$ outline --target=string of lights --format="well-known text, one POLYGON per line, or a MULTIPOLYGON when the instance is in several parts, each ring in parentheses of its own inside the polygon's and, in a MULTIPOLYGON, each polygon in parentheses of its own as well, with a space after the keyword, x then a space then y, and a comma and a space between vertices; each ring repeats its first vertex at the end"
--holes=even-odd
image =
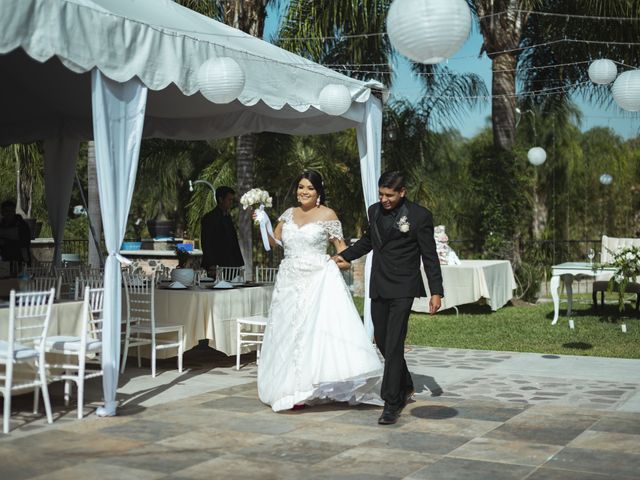
MULTIPOLYGON (((493 98, 515 98, 535 96, 543 96, 556 95, 562 93, 569 92, 592 82, 586 81, 584 82, 580 82, 570 86, 564 86, 554 87, 536 90, 531 90, 519 92, 512 94, 484 95, 464 96, 466 95, 433 95, 427 94, 422 96, 422 98, 430 98, 458 100, 489 100, 493 98)), ((410 91, 422 91, 418 89, 408 89, 401 92, 406 93, 410 91)))
POLYGON ((581 19, 601 21, 640 21, 640 18, 636 17, 601 16, 595 16, 563 13, 534 11, 530 10, 515 9, 513 10, 507 10, 481 16, 477 17, 480 19, 488 18, 510 14, 517 13, 531 15, 545 16, 572 19, 581 19))

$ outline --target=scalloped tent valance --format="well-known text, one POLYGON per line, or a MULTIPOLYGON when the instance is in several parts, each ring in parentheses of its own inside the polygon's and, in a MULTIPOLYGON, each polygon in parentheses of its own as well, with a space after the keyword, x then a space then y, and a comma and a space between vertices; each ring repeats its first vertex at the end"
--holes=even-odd
POLYGON ((60 128, 60 119, 65 118, 63 129, 82 138, 90 138, 90 71, 96 67, 108 78, 120 82, 136 77, 149 89, 144 136, 192 139, 220 137, 258 131, 272 131, 284 133, 327 133, 355 126, 363 117, 362 104, 369 99, 371 88, 382 89, 380 83, 355 80, 183 7, 170 0, 0 0, 0 66, 4 74, 0 80, 0 97, 5 115, 1 121, 0 143, 7 143, 16 138, 27 141, 49 136, 53 128, 60 128), (205 61, 216 57, 231 57, 244 69, 246 80, 244 88, 238 99, 228 105, 215 105, 198 93, 198 70, 205 61), (319 93, 328 84, 344 85, 349 89, 353 102, 349 111, 339 117, 328 116, 319 109, 319 93))

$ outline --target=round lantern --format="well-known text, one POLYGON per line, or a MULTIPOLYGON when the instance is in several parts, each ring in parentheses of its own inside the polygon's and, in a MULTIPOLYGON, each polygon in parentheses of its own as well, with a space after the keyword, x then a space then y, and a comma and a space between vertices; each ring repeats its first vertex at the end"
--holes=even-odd
POLYGON ((602 185, 609 185, 612 183, 613 179, 613 178, 610 174, 606 173, 600 176, 599 180, 602 185))
POLYGON ((612 86, 611 91, 615 101, 623 109, 629 111, 640 111, 640 70, 631 70, 621 73, 612 86))
POLYGON ((542 165, 546 161, 547 155, 544 149, 540 147, 534 147, 529 150, 527 155, 529 163, 535 166, 542 165))
POLYGON ((615 80, 617 75, 617 67, 615 63, 608 59, 600 59, 591 63, 588 70, 589 77, 593 83, 605 85, 605 84, 609 84, 615 80))
POLYGON ((231 58, 226 57, 208 59, 200 66, 197 79, 199 89, 203 96, 213 103, 222 104, 227 104, 238 98, 244 87, 245 81, 245 76, 243 71, 239 64, 231 58))
POLYGON ((319 106, 322 111, 330 115, 336 115, 336 116, 344 114, 351 107, 351 95, 347 87, 343 85, 333 84, 329 84, 322 89, 319 96, 319 106))
POLYGON ((451 56, 461 47, 468 37, 471 29, 472 20, 471 13, 466 0, 394 0, 389 8, 386 22, 388 35, 393 46, 403 55, 416 62, 427 64, 433 64, 438 63, 451 56))

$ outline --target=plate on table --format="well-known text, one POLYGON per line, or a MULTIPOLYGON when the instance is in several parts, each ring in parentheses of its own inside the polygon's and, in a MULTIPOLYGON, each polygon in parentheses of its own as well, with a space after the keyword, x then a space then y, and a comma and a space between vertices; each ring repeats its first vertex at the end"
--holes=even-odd
POLYGON ((223 280, 221 280, 211 287, 214 289, 229 289, 234 288, 234 285, 231 285, 233 284, 223 280))
POLYGON ((183 284, 179 282, 175 281, 167 285, 163 285, 162 288, 170 290, 184 290, 189 288, 183 284))

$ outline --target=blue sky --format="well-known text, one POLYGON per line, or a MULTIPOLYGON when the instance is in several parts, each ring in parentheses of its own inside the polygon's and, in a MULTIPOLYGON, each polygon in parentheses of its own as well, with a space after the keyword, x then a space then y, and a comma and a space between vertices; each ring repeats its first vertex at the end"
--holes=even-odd
MULTIPOLYGON (((616 106, 608 109, 586 103, 579 99, 575 99, 583 114, 581 129, 585 131, 596 126, 610 127, 618 134, 624 138, 633 138, 640 134, 640 119, 636 118, 625 118, 623 111, 616 106)), ((469 72, 478 74, 485 82, 490 92, 491 88, 491 62, 485 54, 479 59, 478 55, 482 42, 482 38, 475 27, 470 37, 458 52, 451 58, 447 62, 448 67, 460 73, 469 72)), ((391 93, 394 98, 406 98, 414 102, 422 93, 420 81, 411 73, 409 62, 401 57, 398 62, 398 66, 391 93)), ((469 112, 461 122, 453 127, 460 130, 463 135, 469 137, 479 132, 488 122, 491 111, 489 100, 485 105, 469 112)), ((269 12, 265 26, 265 39, 276 34, 280 14, 272 8, 269 12)), ((286 7, 287 2, 281 2, 281 8, 286 7)))

